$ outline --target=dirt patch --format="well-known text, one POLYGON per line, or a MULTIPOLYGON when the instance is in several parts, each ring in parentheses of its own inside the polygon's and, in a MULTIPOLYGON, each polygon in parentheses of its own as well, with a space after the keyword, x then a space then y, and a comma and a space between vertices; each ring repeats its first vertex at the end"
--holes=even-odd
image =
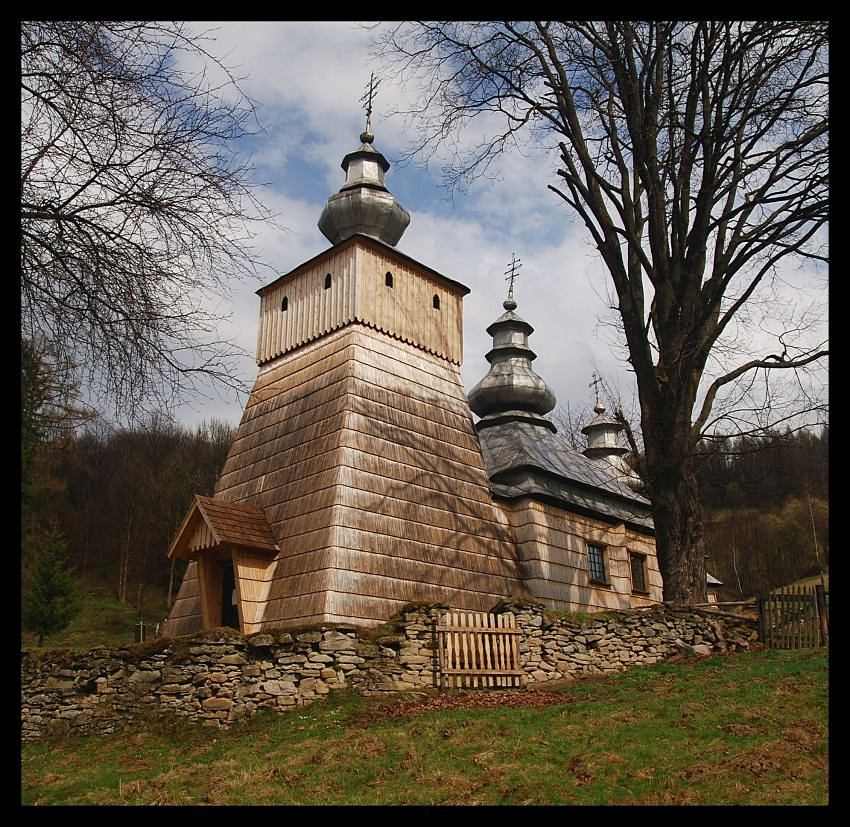
POLYGON ((573 783, 577 786, 583 786, 589 783, 593 780, 593 776, 590 771, 593 765, 588 761, 588 757, 582 754, 578 754, 572 758, 566 768, 573 774, 573 783))
POLYGON ((358 755, 362 757, 373 758, 386 752, 386 746, 378 737, 372 734, 368 734, 354 744, 358 755))
POLYGON ((752 735, 758 731, 758 727, 748 724, 730 723, 721 727, 722 731, 728 734, 743 736, 752 735))
MULTIPOLYGON (((820 735, 802 726, 793 725, 783 729, 781 737, 711 764, 698 764, 686 769, 681 773, 681 777, 692 781, 732 771, 742 778, 750 777, 755 778, 785 770, 801 762, 808 764, 818 764, 814 751, 820 742, 820 735)), ((751 735, 757 729, 751 725, 730 723, 722 727, 723 731, 735 735, 751 735)))

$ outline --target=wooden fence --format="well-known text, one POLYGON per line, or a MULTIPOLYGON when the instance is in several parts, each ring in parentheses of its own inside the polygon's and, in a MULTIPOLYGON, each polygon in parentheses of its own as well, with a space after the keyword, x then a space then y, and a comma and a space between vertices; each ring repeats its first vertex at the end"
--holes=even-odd
POLYGON ((814 647, 825 645, 828 639, 828 615, 823 587, 791 585, 774 590, 759 598, 759 616, 761 640, 771 648, 782 649, 796 649, 814 647))
POLYGON ((449 612, 444 615, 437 627, 441 688, 479 688, 490 687, 501 688, 520 687, 523 673, 520 667, 518 640, 519 631, 516 627, 515 616, 511 613, 497 615, 469 612, 449 612))

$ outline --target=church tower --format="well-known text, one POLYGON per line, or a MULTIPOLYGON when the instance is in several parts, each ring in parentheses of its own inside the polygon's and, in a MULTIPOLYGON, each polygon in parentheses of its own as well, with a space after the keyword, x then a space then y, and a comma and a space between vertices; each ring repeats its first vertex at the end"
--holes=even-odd
POLYGON ((318 225, 333 246, 260 289, 260 318, 257 345, 258 376, 212 499, 198 496, 168 554, 190 561, 164 633, 173 636, 229 623, 248 633, 276 627, 345 622, 364 626, 380 624, 410 601, 444 602, 461 609, 486 611, 505 596, 524 594, 510 520, 494 500, 460 375, 462 356, 462 301, 469 289, 395 249, 411 217, 387 189, 385 175, 391 165, 377 149, 368 124, 358 146, 341 161, 347 177, 340 191, 329 198, 318 225))

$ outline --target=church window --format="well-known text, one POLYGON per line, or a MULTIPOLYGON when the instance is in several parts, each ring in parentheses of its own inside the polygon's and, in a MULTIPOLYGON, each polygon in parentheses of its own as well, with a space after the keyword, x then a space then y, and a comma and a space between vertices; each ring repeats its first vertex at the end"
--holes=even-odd
POLYGON ((385 276, 385 285, 390 288, 393 288, 393 275, 389 270, 385 276))
POLYGON ((632 592, 648 593, 646 570, 646 559, 645 555, 630 552, 629 554, 632 584, 632 592))
POLYGON ((439 297, 436 293, 433 297, 433 308, 439 310, 440 308, 440 299, 439 297))
POLYGON ((605 566, 604 549, 600 546, 588 544, 588 569, 591 582, 600 583, 608 583, 605 566))
POLYGON ((331 287, 332 281, 332 277, 330 273, 327 273, 325 277, 324 284, 324 289, 328 289, 331 287))
POLYGON ((284 312, 288 310, 288 298, 289 297, 285 296, 282 298, 281 305, 281 312, 284 312))

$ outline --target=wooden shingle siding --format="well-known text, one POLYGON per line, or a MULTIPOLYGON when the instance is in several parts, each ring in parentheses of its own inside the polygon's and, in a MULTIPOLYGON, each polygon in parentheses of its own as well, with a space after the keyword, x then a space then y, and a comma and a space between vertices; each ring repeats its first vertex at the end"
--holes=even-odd
POLYGON ((633 531, 622 524, 607 524, 591 518, 569 513, 557 507, 525 498, 506 504, 514 528, 522 573, 530 592, 548 608, 573 611, 595 611, 609 609, 622 609, 651 604, 662 600, 662 583, 653 544, 646 536, 633 531), (650 592, 648 596, 633 594, 628 555, 629 551, 647 554, 647 582, 650 592), (587 543, 603 547, 608 587, 589 584, 587 543))
POLYGON ((264 617, 280 618, 278 622, 266 622, 263 627, 270 628, 277 626, 296 626, 309 625, 327 622, 331 598, 331 592, 321 590, 309 593, 288 595, 285 599, 277 599, 270 597, 266 605, 264 617))
MULTIPOLYGON (((333 550, 333 561, 337 569, 335 577, 337 584, 343 584, 345 580, 344 573, 382 576, 412 583, 458 587, 459 582, 466 589, 491 595, 495 604, 506 592, 510 594, 514 574, 511 567, 489 555, 458 552, 450 549, 440 549, 441 553, 434 559, 412 556, 403 558, 390 554, 391 547, 388 543, 386 549, 378 553, 347 548, 338 548, 333 550)), ((380 594, 376 586, 370 586, 363 594, 380 594)), ((395 597, 388 590, 387 597, 395 597)), ((419 544, 420 550, 428 544, 419 544)))
POLYGON ((162 631, 163 635, 172 637, 181 635, 192 634, 203 630, 201 614, 199 586, 197 576, 197 563, 191 562, 188 566, 176 598, 162 631))
POLYGON ((435 478, 434 474, 423 474, 421 467, 414 466, 352 450, 346 458, 346 464, 339 469, 341 484, 348 486, 358 485, 360 492, 382 496, 387 494, 387 477, 391 478, 406 491, 406 496, 416 498, 425 504, 437 496, 454 495, 457 499, 454 513, 461 517, 481 517, 488 520, 491 515, 492 498, 476 484, 472 473, 470 482, 456 477, 449 480, 435 478))
MULTIPOLYGON (((343 618, 371 624, 385 620, 395 609, 412 600, 436 600, 449 594, 459 607, 482 611, 506 595, 520 594, 511 526, 504 512, 493 504, 457 365, 415 347, 395 342, 361 324, 353 324, 296 350, 261 371, 218 484, 215 497, 261 507, 281 550, 261 584, 267 589, 261 628, 343 618)), ((403 283, 403 274, 394 270, 394 290, 403 283)), ((243 614, 247 619, 246 596, 242 596, 243 614)))
MULTIPOLYGON (((333 581, 336 605, 341 609, 351 597, 383 599, 403 603, 418 601, 435 602, 445 602, 452 606, 462 602, 466 608, 492 606, 501 599, 503 587, 508 584, 501 583, 498 592, 488 591, 475 577, 469 578, 470 582, 462 583, 447 570, 436 571, 432 570, 432 581, 426 582, 388 574, 384 571, 368 573, 338 570, 334 571, 333 581)), ((349 604, 354 608, 356 600, 349 604)), ((412 573, 408 567, 407 573, 412 573)))
POLYGON ((456 364, 462 363, 462 293, 449 283, 434 279, 432 275, 418 271, 389 252, 375 248, 367 243, 351 243, 316 260, 262 291, 260 322, 258 334, 257 362, 261 365, 355 321, 456 364), (387 288, 384 277, 387 271, 393 272, 393 288, 387 288), (435 294, 440 297, 440 311, 434 310, 432 299, 435 294), (325 277, 329 272, 332 276, 331 288, 325 289, 325 277), (281 301, 287 297, 287 311, 281 311, 281 301))

